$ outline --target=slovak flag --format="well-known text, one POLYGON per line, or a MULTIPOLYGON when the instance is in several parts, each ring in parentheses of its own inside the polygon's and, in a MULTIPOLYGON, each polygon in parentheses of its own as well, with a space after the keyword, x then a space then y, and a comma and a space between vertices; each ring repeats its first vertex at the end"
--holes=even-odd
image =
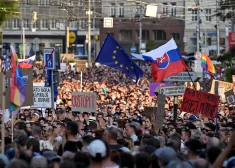
POLYGON ((18 61, 18 66, 23 69, 25 69, 32 68, 34 60, 35 60, 36 56, 34 56, 36 55, 32 56, 27 59, 18 59, 19 63, 18 61))
POLYGON ((140 54, 136 54, 132 53, 133 56, 137 58, 148 62, 152 62, 152 74, 154 81, 159 82, 169 77, 180 73, 186 70, 186 66, 183 59, 175 42, 173 38, 165 44, 156 49, 146 53, 140 54))

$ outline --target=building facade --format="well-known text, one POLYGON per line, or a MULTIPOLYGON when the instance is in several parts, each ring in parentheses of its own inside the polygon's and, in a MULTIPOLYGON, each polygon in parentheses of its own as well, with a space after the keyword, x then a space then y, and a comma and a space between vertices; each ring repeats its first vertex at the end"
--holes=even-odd
MULTIPOLYGON (((196 31, 197 25, 198 20, 201 19, 200 30, 200 43, 203 51, 210 53, 210 55, 216 55, 217 34, 216 17, 215 15, 217 11, 216 10, 216 0, 202 0, 204 1, 200 1, 200 6, 199 18, 198 15, 197 6, 194 1, 185 1, 185 40, 184 38, 185 46, 185 52, 190 53, 195 52, 197 49, 197 35, 196 31)), ((227 48, 226 25, 226 21, 224 21, 220 20, 220 44, 221 52, 227 48)))
POLYGON ((146 43, 146 50, 156 49, 155 48, 165 43, 173 37, 182 53, 184 50, 184 45, 183 41, 184 33, 184 20, 179 17, 184 15, 184 10, 175 6, 183 6, 185 4, 181 1, 176 0, 173 2, 166 0, 158 3, 158 8, 156 16, 160 17, 145 17, 146 4, 157 3, 153 0, 146 0, 141 5, 133 1, 127 0, 118 0, 111 2, 108 0, 102 0, 102 13, 107 17, 113 17, 114 21, 113 28, 105 28, 100 23, 100 40, 101 44, 102 44, 108 32, 116 38, 129 53, 131 48, 134 45, 137 49, 138 54, 139 36, 139 31, 140 27, 139 24, 140 18, 142 23, 142 43, 146 43))
MULTIPOLYGON (((34 52, 43 52, 43 47, 56 47, 56 46, 61 48, 61 53, 65 53, 66 35, 66 26, 70 26, 70 31, 74 31, 77 35, 76 39, 76 43, 70 45, 69 52, 70 53, 78 54, 76 44, 84 45, 84 54, 87 54, 86 49, 87 21, 88 17, 86 13, 88 9, 86 1, 82 0, 39 0, 35 1, 27 0, 19 0, 20 12, 18 16, 14 16, 10 19, 5 22, 3 30, 3 54, 10 49, 10 44, 13 44, 18 52, 22 43, 22 37, 23 39, 22 31, 23 26, 25 30, 26 48, 26 56, 31 48, 34 52), (32 16, 33 12, 37 12, 37 20, 34 24, 32 21, 32 16)), ((99 30, 95 20, 96 19, 91 19, 91 35, 93 52, 97 52, 97 48, 99 48, 99 41, 93 40, 95 35, 99 35, 99 30)), ((91 4, 93 6, 97 5, 97 1, 93 0, 91 4)), ((96 12, 94 11, 91 17, 93 18, 96 12)), ((93 10, 97 10, 94 7, 93 10)))

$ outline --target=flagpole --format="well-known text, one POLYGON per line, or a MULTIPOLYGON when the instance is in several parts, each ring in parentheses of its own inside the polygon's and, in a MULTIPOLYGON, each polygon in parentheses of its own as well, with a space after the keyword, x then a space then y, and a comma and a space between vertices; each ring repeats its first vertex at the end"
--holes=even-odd
POLYGON ((83 91, 82 86, 82 84, 83 74, 81 70, 80 84, 80 91, 82 92, 83 91))
POLYGON ((2 84, 2 103, 1 101, 2 107, 2 112, 3 112, 2 116, 2 120, 1 135, 1 153, 4 154, 5 154, 5 126, 4 121, 5 105, 5 92, 6 90, 5 85, 5 79, 6 73, 5 69, 3 73, 2 84))

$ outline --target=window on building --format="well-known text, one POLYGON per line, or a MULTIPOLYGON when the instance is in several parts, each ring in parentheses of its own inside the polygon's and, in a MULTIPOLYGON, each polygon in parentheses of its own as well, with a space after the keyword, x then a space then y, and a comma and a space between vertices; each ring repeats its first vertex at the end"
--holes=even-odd
POLYGON ((172 37, 176 40, 180 40, 180 34, 178 33, 172 33, 172 37))
MULTIPOLYGON (((142 40, 149 40, 149 30, 142 30, 142 40)), ((139 39, 139 30, 136 30, 136 39, 139 39)))
POLYGON ((120 41, 128 41, 132 40, 132 30, 121 30, 120 33, 120 41))
POLYGON ((38 6, 49 6, 50 5, 50 1, 48 0, 38 0, 38 6))
POLYGON ((92 30, 96 29, 96 23, 95 19, 92 19, 91 22, 91 29, 94 29, 92 30))
POLYGON ((163 3, 163 13, 164 15, 168 15, 168 5, 167 7, 168 4, 167 3, 163 3))
POLYGON ((15 29, 19 29, 19 20, 17 19, 13 19, 13 24, 12 28, 15 29))
POLYGON ((174 2, 170 4, 172 5, 171 12, 171 14, 172 16, 176 16, 177 14, 176 7, 176 3, 174 2))
POLYGON ((29 19, 25 19, 24 22, 25 20, 24 24, 24 28, 27 28, 25 29, 29 28, 30 23, 29 19))
POLYGON ((111 3, 111 7, 110 11, 111 9, 111 14, 110 15, 114 17, 115 17, 116 13, 116 4, 115 3, 111 3))
POLYGON ((4 29, 9 29, 10 27, 9 20, 5 20, 3 25, 4 27, 4 29))
POLYGON ((82 20, 79 20, 79 29, 84 30, 86 26, 86 23, 84 19, 80 19, 82 20))
POLYGON ((42 19, 41 22, 41 28, 44 29, 48 28, 47 23, 47 19, 42 19))
POLYGON ((71 30, 77 30, 77 21, 73 21, 75 22, 70 22, 69 25, 71 30))
POLYGON ((25 0, 25 6, 28 7, 30 6, 30 0, 25 0))
POLYGON ((206 14, 206 21, 210 22, 211 20, 211 9, 207 9, 205 10, 206 14))
POLYGON ((124 15, 124 5, 125 4, 121 3, 119 5, 119 17, 123 17, 124 15))
POLYGON ((225 45, 225 38, 220 38, 220 45, 226 46, 225 45))
POLYGON ((56 29, 56 21, 57 20, 53 19, 51 21, 51 27, 52 29, 56 29))
POLYGON ((197 11, 198 13, 197 8, 196 10, 192 10, 192 21, 197 21, 198 17, 197 19, 197 11))
POLYGON ((33 24, 32 28, 36 29, 39 28, 39 21, 37 21, 34 23, 33 24))
POLYGON ((166 32, 163 30, 155 30, 154 33, 154 40, 166 40, 166 32))

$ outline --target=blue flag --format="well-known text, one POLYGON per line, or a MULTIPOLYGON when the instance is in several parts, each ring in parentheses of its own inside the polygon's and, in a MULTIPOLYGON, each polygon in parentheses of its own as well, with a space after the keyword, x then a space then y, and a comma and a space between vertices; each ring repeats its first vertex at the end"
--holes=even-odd
POLYGON ((31 48, 29 52, 29 57, 34 56, 34 52, 32 48, 31 48))
POLYGON ((103 64, 121 71, 131 78, 137 81, 143 76, 143 72, 141 68, 135 63, 124 49, 110 34, 108 34, 96 59, 96 62, 103 64))

